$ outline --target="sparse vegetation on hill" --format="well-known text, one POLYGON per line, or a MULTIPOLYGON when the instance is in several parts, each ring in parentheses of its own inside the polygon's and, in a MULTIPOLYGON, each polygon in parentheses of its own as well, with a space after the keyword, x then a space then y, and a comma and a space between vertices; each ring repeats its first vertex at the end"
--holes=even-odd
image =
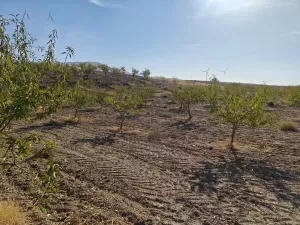
POLYGON ((102 64, 98 67, 101 69, 105 76, 107 75, 110 70, 110 67, 106 64, 102 64))

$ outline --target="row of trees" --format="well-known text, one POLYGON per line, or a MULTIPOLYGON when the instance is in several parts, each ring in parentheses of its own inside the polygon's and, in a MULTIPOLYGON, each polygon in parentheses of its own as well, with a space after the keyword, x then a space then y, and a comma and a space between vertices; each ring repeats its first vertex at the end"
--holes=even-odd
MULTIPOLYGON (((82 63, 78 65, 68 65, 66 61, 74 55, 74 49, 68 46, 63 53, 65 56, 65 63, 59 63, 55 56, 55 48, 58 35, 56 30, 51 30, 46 47, 36 46, 36 40, 26 29, 25 20, 27 16, 26 11, 23 16, 12 14, 10 18, 0 17, 0 168, 5 171, 17 168, 30 176, 38 186, 39 197, 35 203, 42 209, 43 202, 48 191, 55 192, 58 185, 59 175, 59 166, 56 162, 52 150, 56 147, 54 143, 37 133, 25 134, 10 132, 12 124, 21 120, 34 121, 46 118, 50 115, 58 112, 64 105, 70 105, 75 108, 75 118, 79 109, 98 103, 110 105, 121 117, 120 130, 127 115, 138 114, 155 93, 155 89, 148 87, 116 87, 116 91, 112 94, 107 94, 103 89, 95 88, 92 82, 84 79, 84 75, 88 75, 94 72, 97 68, 87 63, 82 63), (27 170, 25 165, 31 160, 39 160, 39 166, 34 170, 27 170), (75 86, 69 82, 74 75, 78 77, 75 86), (41 51, 38 55, 36 50, 41 51)), ((98 67, 105 73, 125 74, 126 68, 110 68, 105 64, 98 67)), ((152 73, 146 68, 142 73, 146 79, 152 73)), ((138 70, 132 69, 133 76, 140 74, 138 70)))
MULTIPOLYGON (((73 74, 78 76, 81 75, 85 75, 88 79, 91 74, 95 73, 98 69, 102 71, 103 72, 105 76, 109 73, 113 74, 114 75, 125 75, 126 73, 126 69, 124 66, 120 68, 116 67, 111 67, 106 64, 92 65, 94 64, 88 63, 78 63, 80 64, 76 64, 68 65, 69 69, 71 70, 73 74)), ((151 71, 147 68, 142 71, 141 72, 142 76, 147 79, 148 79, 151 74, 151 71)), ((140 72, 140 71, 134 68, 132 68, 131 73, 134 79, 140 72)))
POLYGON ((265 108, 268 102, 272 101, 275 98, 271 91, 267 86, 263 85, 254 89, 239 85, 229 85, 221 86, 217 79, 212 80, 210 85, 206 86, 194 86, 181 88, 177 87, 173 88, 172 91, 173 100, 177 102, 181 105, 180 108, 185 108, 189 114, 187 121, 192 120, 191 105, 203 103, 208 103, 210 107, 210 112, 218 116, 221 122, 231 124, 231 139, 229 145, 230 149, 236 158, 235 149, 233 145, 237 130, 242 126, 256 127, 268 125, 271 125, 276 117, 276 113, 267 112, 265 108))
POLYGON ((84 80, 80 79, 73 88, 70 88, 67 104, 75 109, 74 117, 77 118, 77 114, 80 109, 97 104, 107 105, 111 107, 119 114, 121 120, 119 129, 118 131, 122 130, 123 126, 123 123, 127 116, 139 114, 144 106, 153 98, 156 91, 154 87, 148 86, 134 86, 130 87, 122 86, 114 86, 114 93, 106 93, 105 89, 97 88, 88 88, 84 80))
MULTIPOLYGON (((17 168, 28 175, 32 176, 33 180, 39 184, 38 192, 42 195, 34 205, 39 205, 44 199, 46 191, 56 191, 59 177, 59 166, 55 161, 51 150, 55 147, 54 143, 42 137, 41 135, 34 133, 28 135, 9 132, 12 124, 20 120, 32 121, 42 119, 56 112, 64 105, 68 98, 68 92, 67 81, 68 75, 65 64, 56 63, 55 54, 55 47, 58 36, 56 30, 52 30, 49 36, 49 40, 45 48, 36 47, 36 39, 32 37, 26 29, 25 23, 26 13, 21 17, 18 15, 13 15, 8 19, 0 15, 0 167, 4 170, 10 170, 17 168), (32 170, 26 170, 24 164, 30 160, 36 160, 40 160, 39 166, 32 174, 32 170), (49 82, 45 83, 46 77, 51 75, 53 79, 49 82), (38 57, 36 53, 36 49, 40 49, 42 57, 38 57)), ((63 53, 66 59, 73 56, 74 51, 71 47, 67 47, 63 53)))

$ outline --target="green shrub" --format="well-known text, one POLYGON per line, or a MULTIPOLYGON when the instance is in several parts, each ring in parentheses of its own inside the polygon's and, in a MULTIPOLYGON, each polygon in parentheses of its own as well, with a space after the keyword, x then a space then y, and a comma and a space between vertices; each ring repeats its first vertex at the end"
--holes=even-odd
POLYGON ((299 131, 298 130, 296 124, 290 121, 284 121, 285 122, 281 122, 279 125, 279 129, 282 131, 295 132, 299 131))

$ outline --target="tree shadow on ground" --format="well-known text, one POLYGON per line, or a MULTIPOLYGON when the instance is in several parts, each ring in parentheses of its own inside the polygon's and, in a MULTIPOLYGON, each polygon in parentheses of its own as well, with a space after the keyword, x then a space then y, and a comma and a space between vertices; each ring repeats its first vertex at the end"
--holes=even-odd
POLYGON ((82 109, 79 111, 77 112, 82 112, 91 113, 96 112, 101 110, 98 108, 88 108, 86 109, 82 109))
POLYGON ((88 143, 94 145, 92 146, 102 145, 111 144, 115 142, 114 136, 115 138, 116 134, 114 133, 112 134, 111 134, 107 136, 101 137, 97 137, 99 136, 92 138, 83 138, 77 139, 74 143, 74 144, 83 143, 88 143))
POLYGON ((204 193, 218 193, 227 188, 235 191, 236 193, 241 192, 243 200, 255 204, 260 204, 266 206, 266 204, 263 199, 254 199, 249 196, 249 184, 255 186, 257 185, 262 186, 269 192, 273 193, 279 201, 283 201, 290 202, 297 209, 300 205, 300 190, 297 194, 291 189, 292 183, 300 183, 300 173, 296 173, 283 170, 270 164, 263 160, 239 158, 235 160, 226 161, 225 157, 222 161, 216 163, 206 162, 203 167, 194 173, 191 179, 192 186, 191 187, 193 191, 198 191, 204 193), (224 188, 224 182, 225 181, 226 185, 224 188), (222 183, 222 185, 218 185, 222 183))
POLYGON ((181 109, 177 107, 175 108, 169 108, 168 111, 172 113, 181 114, 186 114, 188 111, 185 109, 181 109))
POLYGON ((51 121, 41 124, 37 125, 33 125, 19 128, 17 131, 26 131, 43 130, 50 130, 61 129, 67 126, 70 126, 78 124, 78 122, 72 121, 68 121, 62 122, 51 120, 51 121))
POLYGON ((195 130, 201 127, 200 124, 193 123, 191 120, 183 120, 185 121, 180 121, 173 123, 168 126, 168 128, 176 127, 181 130, 195 130))

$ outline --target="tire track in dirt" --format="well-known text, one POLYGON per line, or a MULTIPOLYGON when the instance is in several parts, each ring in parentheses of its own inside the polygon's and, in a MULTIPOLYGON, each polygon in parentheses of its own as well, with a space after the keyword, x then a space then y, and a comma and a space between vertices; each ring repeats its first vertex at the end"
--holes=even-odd
MULTIPOLYGON (((110 181, 108 185, 104 185, 100 182, 94 181, 94 185, 113 191, 121 191, 121 194, 128 198, 141 204, 152 212, 152 219, 163 218, 166 224, 198 223, 202 223, 204 218, 208 219, 212 213, 219 216, 218 223, 226 223, 226 217, 233 218, 238 210, 238 205, 245 205, 242 200, 235 199, 222 204, 216 205, 218 201, 217 197, 210 199, 204 194, 197 192, 192 192, 188 183, 186 175, 180 172, 185 169, 201 168, 202 157, 207 149, 201 148, 196 150, 183 144, 171 145, 165 145, 140 141, 136 141, 123 138, 117 138, 116 142, 111 145, 93 145, 93 143, 76 144, 72 147, 74 150, 66 150, 62 155, 75 161, 79 166, 84 168, 87 178, 91 176, 93 181, 98 177, 109 177, 110 181), (201 218, 197 220, 194 214, 199 214, 201 218), (232 201, 236 206, 235 210, 232 205, 232 201), (90 176, 89 170, 95 174, 90 176)), ((259 208, 264 206, 252 206, 260 214, 267 211, 267 214, 280 214, 283 219, 289 208, 288 206, 286 210, 276 204, 276 200, 269 200, 268 205, 273 204, 277 211, 276 213, 265 206, 261 211, 259 208)), ((70 137, 76 137, 76 131, 70 127, 62 133, 68 133, 70 137)), ((93 139, 95 131, 87 130, 84 138, 89 139, 93 139)), ((260 196, 258 192, 254 192, 253 199, 261 199, 265 196, 260 196)), ((259 185, 259 181, 252 180, 251 184, 259 185)), ((244 215, 246 221, 247 215, 244 215)), ((246 213, 241 212, 241 215, 246 213)))

